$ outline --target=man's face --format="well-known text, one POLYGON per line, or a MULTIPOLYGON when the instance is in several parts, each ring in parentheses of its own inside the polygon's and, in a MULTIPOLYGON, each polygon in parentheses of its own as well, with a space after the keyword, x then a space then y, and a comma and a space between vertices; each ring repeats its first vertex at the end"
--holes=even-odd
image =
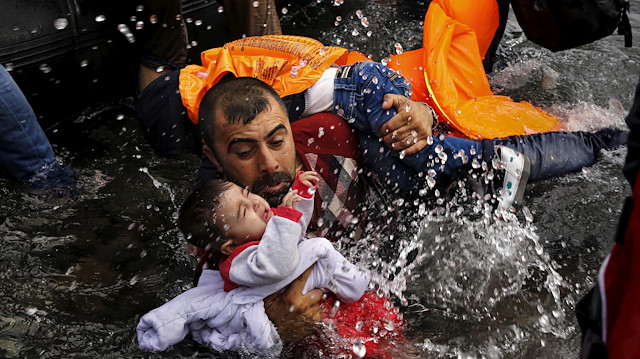
POLYGON ((276 207, 287 192, 295 176, 296 170, 296 157, 294 143, 287 114, 274 99, 269 98, 270 107, 258 115, 249 123, 245 125, 241 122, 229 123, 224 117, 221 110, 217 112, 215 118, 214 148, 210 149, 205 145, 204 150, 213 163, 218 166, 225 178, 265 198, 271 206, 276 207))

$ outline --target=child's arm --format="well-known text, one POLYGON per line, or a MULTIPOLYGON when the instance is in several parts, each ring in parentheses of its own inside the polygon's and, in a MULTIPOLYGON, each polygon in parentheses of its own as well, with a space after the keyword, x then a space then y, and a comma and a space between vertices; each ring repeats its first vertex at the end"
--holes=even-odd
POLYGON ((300 243, 299 248, 302 263, 306 257, 317 258, 317 262, 313 268, 302 292, 303 295, 315 288, 319 288, 331 291, 343 302, 348 303, 359 300, 366 290, 368 286, 370 278, 368 273, 362 271, 339 253, 327 239, 318 237, 300 243))
POLYGON ((318 186, 317 184, 319 180, 318 175, 315 171, 300 171, 297 176, 291 188, 293 192, 297 190, 297 195, 300 200, 295 202, 295 208, 303 214, 300 220, 301 227, 301 235, 304 236, 313 214, 314 207, 314 203, 313 199, 318 186))

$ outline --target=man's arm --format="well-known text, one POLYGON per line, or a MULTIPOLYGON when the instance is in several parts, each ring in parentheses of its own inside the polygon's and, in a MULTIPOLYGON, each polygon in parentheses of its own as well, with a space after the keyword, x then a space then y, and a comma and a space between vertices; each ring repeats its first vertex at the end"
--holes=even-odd
POLYGON ((269 296, 264 299, 264 305, 266 313, 271 321, 278 329, 280 336, 284 342, 291 342, 299 339, 313 332, 316 328, 316 323, 322 321, 322 313, 318 303, 323 295, 321 289, 315 289, 302 296, 302 291, 313 266, 308 269, 299 277, 291 283, 285 291, 275 293, 269 296))

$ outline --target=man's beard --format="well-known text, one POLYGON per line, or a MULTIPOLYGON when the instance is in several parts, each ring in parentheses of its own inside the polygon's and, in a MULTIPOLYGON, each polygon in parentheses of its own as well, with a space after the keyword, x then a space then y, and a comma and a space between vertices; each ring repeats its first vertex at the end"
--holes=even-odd
POLYGON ((289 190, 293 182, 293 178, 285 172, 280 171, 270 174, 266 174, 258 178, 251 188, 252 192, 257 194, 264 198, 268 202, 271 207, 275 208, 280 205, 284 196, 289 190), (279 184, 282 183, 287 183, 287 186, 283 186, 283 188, 277 191, 265 191, 265 187, 279 184))

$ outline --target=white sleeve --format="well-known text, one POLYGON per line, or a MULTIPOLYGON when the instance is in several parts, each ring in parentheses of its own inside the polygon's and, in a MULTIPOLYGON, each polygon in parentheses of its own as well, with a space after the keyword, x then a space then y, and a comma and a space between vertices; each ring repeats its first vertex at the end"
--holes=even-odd
MULTIPOLYGON (((315 243, 313 251, 317 253, 322 253, 315 264, 302 292, 303 295, 315 288, 326 289, 334 293, 343 302, 348 303, 356 301, 360 299, 367 289, 370 279, 368 273, 361 270, 341 255, 326 238, 312 238, 303 243, 311 242, 315 243)), ((303 251, 301 242, 300 256, 305 256, 312 255, 305 250, 303 251)))
POLYGON ((278 282, 287 277, 298 265, 299 258, 297 245, 300 237, 301 229, 300 224, 282 217, 274 216, 268 222, 263 237, 258 245, 248 247, 233 259, 229 273, 229 278, 234 282, 240 285, 253 286, 265 285, 278 282))
POLYGON ((338 68, 336 67, 331 67, 324 71, 324 72, 320 79, 304 92, 305 102, 305 109, 301 116, 301 118, 307 117, 313 114, 323 112, 329 112, 333 109, 334 93, 334 84, 335 78, 338 68))
POLYGON ((314 200, 315 194, 310 198, 305 198, 301 196, 297 196, 302 200, 295 204, 296 209, 302 213, 302 216, 300 220, 301 230, 301 236, 304 237, 306 236, 307 229, 312 217, 314 209, 314 200))

